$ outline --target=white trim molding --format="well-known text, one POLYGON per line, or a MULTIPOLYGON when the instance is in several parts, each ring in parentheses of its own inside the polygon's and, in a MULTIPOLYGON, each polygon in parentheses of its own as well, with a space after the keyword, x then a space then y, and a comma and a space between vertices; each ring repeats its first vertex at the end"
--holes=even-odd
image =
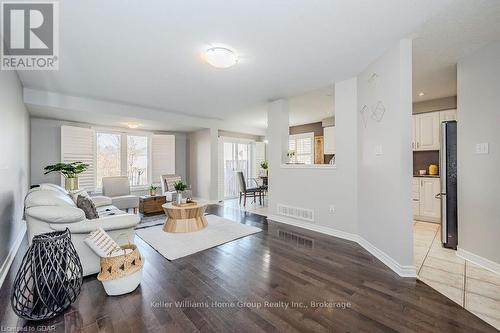
POLYGON ((479 266, 492 272, 500 275, 500 264, 470 252, 459 247, 456 252, 457 256, 479 266))
POLYGON ((21 224, 22 223, 20 230, 17 235, 13 245, 8 254, 5 260, 0 268, 0 287, 2 286, 5 279, 8 273, 14 259, 18 251, 19 247, 23 240, 27 229, 26 226, 26 222, 22 220, 21 224))
POLYGON ((417 277, 415 265, 401 265, 394 260, 394 259, 359 235, 358 234, 350 233, 324 226, 314 224, 279 215, 269 214, 267 218, 272 221, 295 226, 301 228, 317 232, 331 236, 336 237, 355 242, 357 243, 387 266, 401 277, 408 277, 415 278, 417 277))
POLYGON ((334 164, 295 164, 291 163, 293 164, 281 164, 280 167, 284 169, 336 169, 336 165, 334 164))

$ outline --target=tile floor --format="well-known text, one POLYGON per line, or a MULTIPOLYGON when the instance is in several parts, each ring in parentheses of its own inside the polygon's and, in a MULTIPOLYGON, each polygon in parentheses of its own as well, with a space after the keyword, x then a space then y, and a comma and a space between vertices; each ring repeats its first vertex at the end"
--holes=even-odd
POLYGON ((255 214, 265 216, 267 217, 268 213, 268 198, 266 195, 263 200, 263 204, 260 206, 258 198, 255 203, 254 203, 252 198, 247 198, 247 202, 246 206, 240 205, 238 199, 227 199, 220 203, 219 204, 225 207, 233 208, 239 210, 250 212, 255 214))
POLYGON ((414 221, 414 258, 419 279, 476 315, 496 328, 500 330, 500 275, 494 273, 464 260, 456 255, 454 250, 443 248, 440 241, 440 225, 433 223, 414 221))

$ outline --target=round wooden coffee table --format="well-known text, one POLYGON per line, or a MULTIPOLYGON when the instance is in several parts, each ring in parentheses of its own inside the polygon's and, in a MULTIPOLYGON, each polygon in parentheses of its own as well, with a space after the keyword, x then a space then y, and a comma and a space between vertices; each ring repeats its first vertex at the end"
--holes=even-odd
POLYGON ((171 203, 162 204, 162 207, 167 217, 162 231, 174 233, 182 233, 198 231, 207 227, 208 223, 204 215, 207 205, 205 204, 196 203, 179 206, 174 205, 171 203))

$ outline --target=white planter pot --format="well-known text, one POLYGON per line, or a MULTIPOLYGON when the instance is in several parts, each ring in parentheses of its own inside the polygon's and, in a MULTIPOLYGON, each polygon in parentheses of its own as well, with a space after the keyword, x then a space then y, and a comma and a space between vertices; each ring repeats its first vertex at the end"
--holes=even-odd
POLYGON ((106 292, 109 296, 121 295, 132 292, 137 288, 140 283, 142 279, 142 274, 143 266, 139 270, 131 274, 114 280, 102 281, 104 288, 106 292))

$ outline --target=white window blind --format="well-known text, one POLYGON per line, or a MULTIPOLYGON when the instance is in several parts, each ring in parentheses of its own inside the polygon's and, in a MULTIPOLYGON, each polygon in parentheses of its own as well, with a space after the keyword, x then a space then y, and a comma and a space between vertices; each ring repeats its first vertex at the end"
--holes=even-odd
POLYGON ((300 163, 308 164, 312 164, 314 160, 314 134, 313 132, 307 133, 292 135, 289 136, 289 150, 295 152, 295 162, 300 163))
POLYGON ((260 164, 264 161, 266 160, 266 144, 263 142, 256 142, 255 145, 255 170, 257 170, 257 172, 260 172, 261 170, 260 164))
POLYGON ((152 177, 151 182, 156 183, 160 182, 161 175, 170 174, 175 174, 175 135, 152 135, 152 177))
MULTIPOLYGON (((63 162, 67 163, 79 161, 90 165, 87 171, 84 172, 79 175, 79 182, 80 188, 89 191, 95 191, 96 184, 95 165, 95 153, 96 149, 95 138, 95 132, 93 129, 70 126, 61 126, 61 158, 63 162)), ((61 184, 64 186, 63 179, 61 184)))

